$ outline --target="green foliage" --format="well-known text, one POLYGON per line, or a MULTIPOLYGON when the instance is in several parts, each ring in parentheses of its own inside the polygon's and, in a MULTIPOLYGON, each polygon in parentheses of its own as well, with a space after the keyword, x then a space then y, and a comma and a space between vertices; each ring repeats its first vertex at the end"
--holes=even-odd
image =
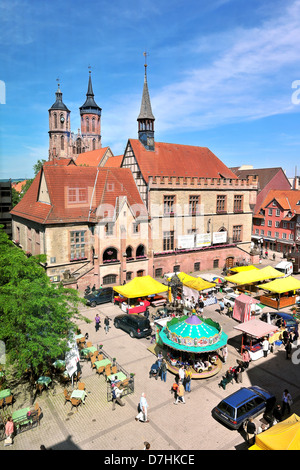
POLYGON ((43 257, 27 256, 9 240, 5 233, 0 227, 0 339, 5 342, 6 350, 10 360, 15 366, 20 376, 29 370, 34 377, 48 370, 51 363, 66 352, 69 332, 76 329, 74 319, 79 318, 88 321, 79 314, 78 306, 83 302, 75 289, 65 289, 61 284, 57 287, 51 283, 40 263, 43 257))

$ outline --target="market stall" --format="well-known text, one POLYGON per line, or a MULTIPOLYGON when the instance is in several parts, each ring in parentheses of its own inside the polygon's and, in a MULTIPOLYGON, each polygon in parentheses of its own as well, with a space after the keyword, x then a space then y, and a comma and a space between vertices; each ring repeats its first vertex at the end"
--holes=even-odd
POLYGON ((234 305, 232 318, 233 318, 238 321, 243 322, 251 320, 253 313, 253 305, 259 303, 259 301, 246 294, 240 294, 236 299, 234 305))
POLYGON ((165 326, 158 332, 159 340, 159 345, 164 347, 164 354, 167 358, 168 368, 171 372, 177 374, 180 367, 183 365, 191 366, 192 374, 192 379, 205 378, 210 377, 218 373, 223 366, 218 354, 218 350, 225 346, 228 338, 218 323, 210 319, 204 319, 194 314, 191 315, 173 319, 167 322, 165 326))
POLYGON ((189 306, 194 302, 198 302, 201 293, 205 295, 204 301, 204 305, 210 305, 217 302, 217 300, 214 295, 211 295, 211 290, 215 288, 216 284, 215 282, 209 282, 199 277, 194 277, 184 273, 180 271, 177 275, 182 284, 182 290, 184 302, 189 306))
POLYGON ((267 281, 282 277, 285 275, 271 266, 266 266, 265 268, 259 269, 252 269, 247 271, 243 271, 233 275, 225 277, 226 281, 230 282, 234 284, 239 285, 239 289, 242 289, 254 292, 256 292, 262 287, 261 284, 265 281, 267 281))
POLYGON ((262 341, 265 337, 269 337, 269 342, 272 343, 273 341, 272 337, 278 331, 278 327, 262 321, 257 319, 253 319, 234 327, 235 328, 243 333, 242 337, 241 352, 245 349, 249 351, 251 360, 256 360, 263 357, 262 341))
POLYGON ((273 308, 278 309, 285 308, 296 304, 297 298, 296 291, 300 289, 300 281, 292 276, 288 276, 288 277, 272 281, 263 285, 261 288, 269 292, 269 294, 265 294, 260 297, 260 302, 273 308))
MULTIPOLYGON (((151 276, 147 275, 148 276, 137 277, 132 280, 126 284, 121 286, 117 286, 113 288, 119 295, 117 296, 117 300, 123 312, 128 313, 144 313, 150 304, 149 300, 146 298, 157 294, 165 293, 168 291, 168 287, 152 278, 151 276)), ((167 301, 167 298, 164 300, 167 301)))
POLYGON ((234 275, 241 272, 245 272, 253 270, 258 270, 258 268, 252 265, 248 265, 246 266, 236 266, 228 269, 227 274, 228 277, 232 275, 234 275))

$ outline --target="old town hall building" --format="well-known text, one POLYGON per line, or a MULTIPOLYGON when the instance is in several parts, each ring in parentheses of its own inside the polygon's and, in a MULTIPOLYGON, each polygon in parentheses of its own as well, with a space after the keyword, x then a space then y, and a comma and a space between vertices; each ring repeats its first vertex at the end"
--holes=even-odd
POLYGON ((219 268, 241 260, 251 261, 251 249, 252 211, 256 203, 257 183, 250 177, 244 179, 238 178, 209 148, 156 142, 154 130, 155 118, 152 111, 147 79, 146 63, 140 112, 137 116, 138 138, 128 139, 123 156, 114 156, 109 148, 101 146, 101 108, 95 103, 90 73, 85 103, 80 108, 81 128, 76 135, 71 132, 70 111, 63 102, 60 86, 56 93, 56 100, 49 110, 49 161, 44 165, 20 203, 12 210, 13 224, 13 240, 29 254, 47 254, 46 270, 52 281, 66 281, 82 290, 87 284, 106 285, 116 285, 145 274, 158 278, 171 271, 197 272, 219 268))

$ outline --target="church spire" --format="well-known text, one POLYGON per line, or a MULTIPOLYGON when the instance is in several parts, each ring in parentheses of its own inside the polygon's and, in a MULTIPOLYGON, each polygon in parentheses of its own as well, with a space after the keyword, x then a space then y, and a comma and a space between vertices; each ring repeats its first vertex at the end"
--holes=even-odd
POLYGON ((137 119, 138 123, 138 131, 139 139, 144 146, 149 150, 154 150, 154 124, 155 118, 152 112, 150 97, 148 88, 147 77, 147 61, 146 63, 147 54, 148 53, 144 52, 145 60, 145 67, 144 84, 141 105, 140 111, 139 115, 137 119))
POLYGON ((89 75, 88 88, 86 96, 87 97, 85 103, 79 108, 80 110, 80 115, 87 114, 95 114, 99 116, 101 116, 101 109, 96 103, 94 99, 94 95, 92 85, 91 72, 89 69, 89 75))

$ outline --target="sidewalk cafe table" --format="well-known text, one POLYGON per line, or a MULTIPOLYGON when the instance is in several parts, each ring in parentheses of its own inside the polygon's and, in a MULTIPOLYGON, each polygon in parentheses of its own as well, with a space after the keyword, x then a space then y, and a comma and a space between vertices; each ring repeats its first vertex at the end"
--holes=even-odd
POLYGON ((123 372, 119 372, 115 374, 113 374, 107 377, 108 382, 109 381, 113 381, 115 380, 120 381, 124 381, 127 377, 123 372))
POLYGON ((52 364, 56 369, 65 369, 66 365, 65 361, 63 360, 59 360, 61 359, 57 360, 52 364))
POLYGON ((12 419, 17 429, 18 429, 20 425, 24 425, 27 424, 32 423, 32 418, 28 417, 27 414, 31 409, 32 408, 28 407, 16 411, 12 413, 12 419))
POLYGON ((81 399, 81 400, 83 404, 85 403, 85 399, 87 395, 87 393, 83 390, 74 390, 71 395, 71 398, 81 399))
POLYGON ((81 353, 83 356, 87 356, 90 352, 91 353, 97 352, 97 348, 93 346, 87 348, 83 348, 81 351, 81 353))
POLYGON ((47 389, 52 381, 50 377, 45 376, 41 376, 41 378, 40 376, 36 383, 40 385, 44 385, 47 389))
POLYGON ((106 367, 107 365, 111 365, 111 361, 108 359, 106 358, 99 361, 96 361, 94 364, 97 370, 100 367, 106 367))

